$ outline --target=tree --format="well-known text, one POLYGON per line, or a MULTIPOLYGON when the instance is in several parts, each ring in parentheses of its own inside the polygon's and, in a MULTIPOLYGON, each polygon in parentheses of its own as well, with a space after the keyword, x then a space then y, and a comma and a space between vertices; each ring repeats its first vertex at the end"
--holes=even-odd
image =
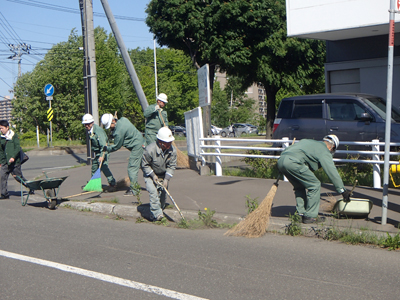
MULTIPOLYGON (((168 97, 168 102, 166 109, 168 112, 168 120, 175 125, 184 122, 184 112, 192 109, 198 106, 197 79, 196 69, 192 66, 190 58, 180 50, 170 49, 157 49, 157 71, 158 93, 165 93, 168 97)), ((141 82, 145 94, 147 95, 149 104, 156 103, 154 68, 154 53, 152 49, 146 49, 144 50, 136 49, 130 51, 130 56, 141 82)))
POLYGON ((189 54, 196 68, 206 63, 210 63, 210 76, 214 76, 214 71, 216 66, 230 75, 235 75, 242 78, 248 87, 253 83, 261 82, 267 93, 267 137, 270 133, 275 115, 275 98, 277 93, 282 87, 290 91, 311 90, 316 91, 320 90, 323 76, 323 63, 325 50, 323 42, 286 38, 286 31, 285 0, 253 0, 245 1, 233 0, 229 1, 215 0, 151 0, 146 11, 148 14, 146 22, 160 45, 182 50, 189 54))

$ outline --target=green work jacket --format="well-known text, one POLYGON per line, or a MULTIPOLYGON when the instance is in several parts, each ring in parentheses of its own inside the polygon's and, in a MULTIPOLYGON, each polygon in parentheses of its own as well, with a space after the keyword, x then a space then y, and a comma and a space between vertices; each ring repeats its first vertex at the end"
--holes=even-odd
POLYGON ((165 126, 168 126, 167 112, 163 109, 159 114, 159 111, 155 109, 156 104, 152 104, 147 107, 144 111, 144 116, 146 119, 145 131, 149 130, 154 132, 157 133, 160 128, 163 127, 165 122, 165 126), (161 118, 160 116, 161 113, 161 118), (163 122, 164 119, 164 124, 163 122))
POLYGON ((317 141, 309 139, 302 139, 301 141, 290 146, 282 152, 281 156, 290 156, 295 158, 308 167, 313 172, 322 167, 325 172, 335 187, 337 192, 341 193, 345 190, 343 182, 334 164, 333 160, 332 155, 326 145, 323 141, 317 141))
POLYGON ((2 155, 0 155, 0 160, 1 164, 5 164, 6 162, 9 166, 11 163, 9 162, 10 158, 14 158, 14 162, 16 166, 20 164, 20 151, 21 149, 20 144, 20 140, 18 134, 13 132, 12 130, 9 130, 9 133, 11 133, 12 137, 11 139, 7 139, 2 134, 0 144, 1 142, 2 155))
POLYGON ((122 117, 122 118, 118 119, 115 126, 114 130, 112 132, 112 137, 114 140, 114 144, 109 146, 108 147, 108 152, 113 152, 119 150, 123 146, 129 150, 131 150, 136 147, 144 145, 144 139, 142 133, 138 131, 134 125, 126 118, 122 117))
POLYGON ((99 126, 95 124, 94 123, 91 131, 89 131, 89 135, 91 143, 91 148, 93 152, 94 152, 96 156, 100 156, 104 154, 102 150, 104 146, 107 146, 108 142, 108 138, 104 130, 99 126))

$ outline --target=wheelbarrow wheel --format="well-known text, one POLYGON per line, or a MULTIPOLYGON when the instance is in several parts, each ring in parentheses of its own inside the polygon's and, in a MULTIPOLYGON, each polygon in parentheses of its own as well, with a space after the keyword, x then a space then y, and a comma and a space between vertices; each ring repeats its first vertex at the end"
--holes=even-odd
POLYGON ((57 204, 57 199, 55 197, 55 193, 54 189, 48 190, 46 190, 46 199, 48 204, 48 208, 54 210, 57 204))

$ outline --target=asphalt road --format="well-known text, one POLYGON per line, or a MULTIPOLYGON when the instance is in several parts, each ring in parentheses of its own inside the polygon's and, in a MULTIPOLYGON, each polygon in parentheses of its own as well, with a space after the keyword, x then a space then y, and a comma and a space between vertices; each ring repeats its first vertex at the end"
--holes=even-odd
POLYGON ((21 207, 18 201, 0 201, 0 283, 1 299, 165 299, 169 298, 192 299, 187 295, 210 299, 397 299, 400 289, 397 276, 400 264, 397 252, 359 246, 353 246, 310 238, 285 236, 269 234, 259 239, 225 237, 222 230, 188 230, 168 228, 151 224, 137 224, 132 220, 113 220, 100 215, 61 208, 54 211, 33 206, 21 207), (152 291, 146 292, 143 287, 136 287, 140 283, 152 286, 152 291), (167 296, 170 291, 180 293, 175 297, 167 296), (32 258, 41 259, 40 264, 32 262, 32 258), (55 263, 62 264, 63 270, 55 263), (14 257, 16 253, 24 257, 14 257), (121 282, 132 286, 122 286, 121 282))
MULTIPOLYGON (((136 224, 134 220, 114 220, 103 215, 60 208, 53 211, 34 205, 22 207, 19 200, 1 200, 0 205, 0 299, 196 299, 200 298, 215 299, 397 299, 400 292, 397 275, 400 266, 399 253, 365 246, 353 246, 310 238, 268 234, 258 239, 224 237, 225 230, 189 230, 169 228, 146 223, 136 224)), ((76 164, 77 158, 65 156, 32 158, 24 167, 25 177, 45 169, 76 164)), ((120 151, 111 159, 126 160, 128 152, 120 151)))

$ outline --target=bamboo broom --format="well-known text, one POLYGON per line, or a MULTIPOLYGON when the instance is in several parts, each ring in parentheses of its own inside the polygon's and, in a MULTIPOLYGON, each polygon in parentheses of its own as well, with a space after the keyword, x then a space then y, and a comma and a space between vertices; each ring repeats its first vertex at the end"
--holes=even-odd
MULTIPOLYGON (((260 205, 243 220, 226 232, 224 235, 231 236, 240 236, 252 238, 259 237, 263 236, 266 233, 269 223, 271 212, 272 203, 278 188, 278 183, 280 179, 281 174, 280 172, 276 181, 271 188, 267 195, 263 200, 260 205)), ((293 145, 295 141, 294 137, 292 144, 293 145)))

